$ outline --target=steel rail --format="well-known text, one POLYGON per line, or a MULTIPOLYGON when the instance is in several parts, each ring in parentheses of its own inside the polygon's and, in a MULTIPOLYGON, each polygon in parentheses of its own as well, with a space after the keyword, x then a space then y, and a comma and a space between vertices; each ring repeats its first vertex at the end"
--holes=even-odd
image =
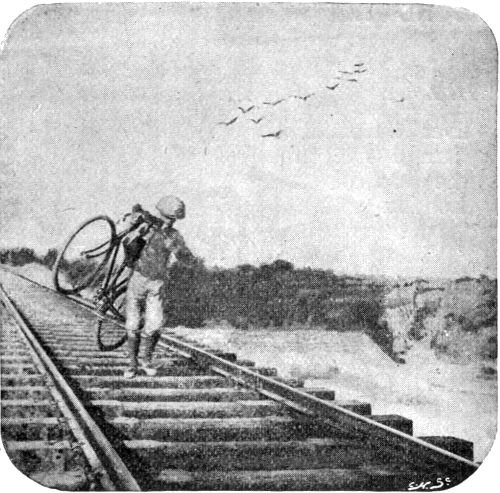
POLYGON ((20 329, 27 343, 36 365, 51 381, 51 392, 79 443, 92 469, 100 474, 101 483, 106 490, 131 491, 141 491, 140 486, 111 444, 87 411, 34 335, 0 282, 0 297, 3 303, 12 315, 20 329))
MULTIPOLYGON (((201 366, 232 380, 237 384, 252 388, 268 398, 281 403, 293 411, 319 420, 334 432, 346 432, 357 433, 374 441, 383 451, 399 459, 403 458, 417 465, 429 467, 443 467, 443 472, 452 471, 466 478, 478 470, 479 464, 417 438, 336 405, 330 401, 325 401, 283 383, 262 375, 248 368, 237 365, 204 350, 170 336, 163 334, 158 344, 168 349, 172 349, 191 359, 201 366)), ((124 324, 104 315, 95 312, 90 304, 77 297, 71 296, 69 298, 101 318, 108 320, 123 328, 124 324)), ((63 297, 68 298, 56 291, 26 278, 25 279, 63 297)))
POLYGON ((386 447, 388 452, 401 458, 401 454, 416 465, 435 466, 461 473, 465 476, 471 475, 480 466, 478 464, 417 438, 336 405, 331 401, 325 401, 305 392, 273 379, 259 374, 248 368, 240 366, 201 349, 184 342, 163 334, 159 344, 163 344, 170 349, 176 349, 184 355, 188 355, 202 367, 207 367, 214 372, 233 380, 236 384, 252 388, 268 398, 280 403, 296 412, 318 419, 329 427, 334 433, 339 431, 357 433, 377 441, 375 446, 386 447))

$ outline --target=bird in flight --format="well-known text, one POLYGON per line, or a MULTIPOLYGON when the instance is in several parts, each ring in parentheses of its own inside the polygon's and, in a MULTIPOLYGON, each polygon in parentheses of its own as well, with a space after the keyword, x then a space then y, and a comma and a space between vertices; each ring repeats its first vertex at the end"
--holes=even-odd
POLYGON ((328 86, 327 84, 326 88, 333 91, 334 90, 339 86, 339 83, 335 84, 332 86, 328 86))
POLYGON ((279 130, 279 131, 272 133, 262 135, 263 138, 268 137, 272 137, 279 138, 279 137, 282 132, 282 130, 279 130))
POLYGON ((250 111, 254 108, 255 108, 255 105, 253 105, 247 108, 246 109, 242 107, 238 107, 242 112, 244 114, 248 113, 250 111))
POLYGON ((337 72, 344 74, 353 74, 354 72, 340 70, 337 72))
POLYGON ((406 100, 404 99, 406 98, 402 97, 399 99, 395 101, 398 102, 403 102, 406 100))
POLYGON ((350 79, 347 79, 347 81, 352 82, 357 82, 358 80, 354 78, 350 79))
POLYGON ((263 119, 263 117, 259 117, 261 118, 256 119, 258 120, 250 118, 250 120, 256 124, 260 123, 263 119))
POLYGON ((355 63, 354 66, 356 67, 360 67, 364 65, 365 64, 361 62, 359 63, 355 63))
POLYGON ((227 122, 218 122, 218 125, 223 125, 228 126, 234 123, 239 118, 237 117, 234 118, 227 122))
POLYGON ((279 104, 283 102, 284 101, 286 100, 284 99, 279 99, 279 100, 272 102, 265 102, 262 104, 270 105, 274 106, 279 104))
POLYGON ((296 95, 293 96, 294 98, 304 100, 302 101, 307 101, 307 99, 311 97, 316 93, 311 93, 304 96, 296 95))
POLYGON ((365 69, 361 69, 363 70, 358 69, 354 70, 354 73, 363 73, 367 71, 366 67, 365 69))

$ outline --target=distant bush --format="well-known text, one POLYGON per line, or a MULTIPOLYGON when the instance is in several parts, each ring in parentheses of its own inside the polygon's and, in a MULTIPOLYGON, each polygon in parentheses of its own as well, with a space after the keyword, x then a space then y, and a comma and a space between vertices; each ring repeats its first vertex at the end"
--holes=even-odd
POLYGON ((0 250, 0 263, 7 264, 14 266, 22 266, 27 264, 36 262, 41 264, 41 259, 38 257, 33 249, 24 247, 17 248, 5 249, 0 250))
POLYGON ((40 256, 35 253, 34 249, 23 247, 18 248, 0 249, 0 263, 15 266, 23 266, 32 263, 36 263, 44 265, 50 269, 54 264, 58 254, 57 249, 49 249, 45 255, 40 256))
POLYGON ((53 248, 48 250, 46 254, 41 258, 41 262, 51 270, 54 265, 58 255, 58 253, 57 249, 53 248))
POLYGON ((478 281, 478 280, 469 276, 462 276, 464 277, 457 278, 455 281, 456 284, 464 283, 465 282, 478 281))

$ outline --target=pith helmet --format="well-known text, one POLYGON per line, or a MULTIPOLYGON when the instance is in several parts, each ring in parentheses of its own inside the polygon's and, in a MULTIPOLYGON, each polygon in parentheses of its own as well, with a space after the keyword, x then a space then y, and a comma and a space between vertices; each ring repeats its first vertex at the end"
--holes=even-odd
POLYGON ((155 205, 160 214, 169 218, 179 219, 183 219, 185 216, 185 206, 184 202, 177 197, 173 196, 165 196, 155 205))

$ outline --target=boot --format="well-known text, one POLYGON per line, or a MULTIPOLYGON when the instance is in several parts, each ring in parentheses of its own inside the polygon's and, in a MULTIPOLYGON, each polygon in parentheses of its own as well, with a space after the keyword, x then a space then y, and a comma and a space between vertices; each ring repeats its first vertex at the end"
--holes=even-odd
POLYGON ((154 376, 157 374, 157 370, 152 364, 152 356, 157 343, 160 337, 160 333, 156 332, 155 334, 149 335, 144 336, 144 350, 143 367, 145 371, 148 376, 154 376))
POLYGON ((124 378, 133 378, 137 375, 138 369, 138 356, 140 340, 140 336, 137 334, 132 335, 128 335, 128 341, 127 339, 130 364, 129 368, 124 372, 124 378))

